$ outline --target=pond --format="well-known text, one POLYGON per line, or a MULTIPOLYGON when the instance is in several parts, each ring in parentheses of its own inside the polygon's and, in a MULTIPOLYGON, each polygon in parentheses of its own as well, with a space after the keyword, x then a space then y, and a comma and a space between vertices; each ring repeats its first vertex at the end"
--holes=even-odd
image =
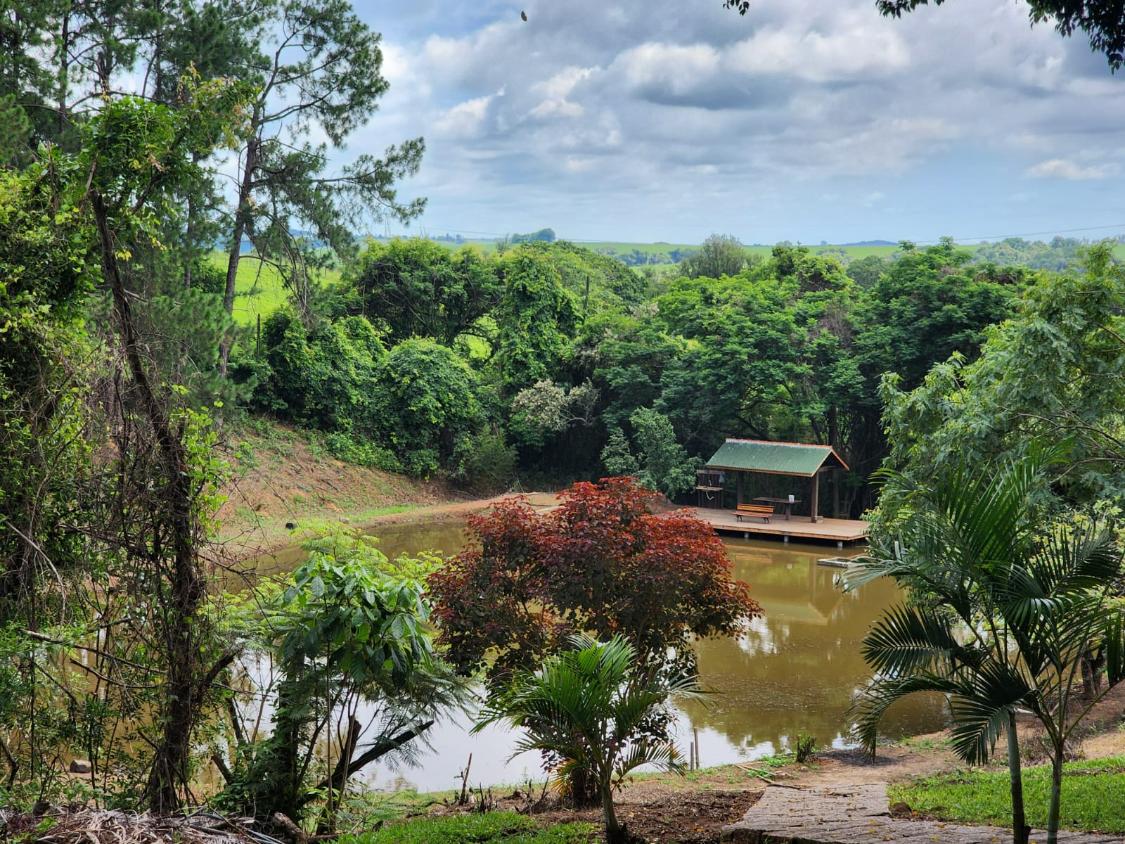
MULTIPOLYGON (((835 554, 824 547, 723 538, 737 578, 745 580, 764 612, 741 637, 703 640, 696 645, 701 683, 714 693, 704 702, 689 702, 680 709, 676 732, 684 755, 697 733, 702 766, 752 760, 788 749, 799 732, 812 735, 820 747, 849 745, 847 712, 855 694, 870 674, 859 651, 863 636, 881 611, 902 598, 894 582, 876 581, 848 594, 837 586, 839 571, 817 565, 817 559, 835 554)), ((374 767, 367 772, 367 784, 379 788, 449 789, 472 753, 471 784, 514 784, 543 777, 537 753, 511 757, 515 734, 498 727, 471 736, 467 715, 439 721, 428 733, 430 749, 423 748, 414 766, 396 771, 374 767)), ((465 541, 462 525, 454 521, 424 524, 390 524, 375 529, 382 550, 390 557, 430 550, 450 554, 461 550, 465 541)), ((917 697, 894 705, 883 723, 887 737, 901 737, 940 729, 946 721, 942 699, 917 697)), ((290 549, 261 561, 260 569, 280 570, 295 564, 300 554, 290 549)))

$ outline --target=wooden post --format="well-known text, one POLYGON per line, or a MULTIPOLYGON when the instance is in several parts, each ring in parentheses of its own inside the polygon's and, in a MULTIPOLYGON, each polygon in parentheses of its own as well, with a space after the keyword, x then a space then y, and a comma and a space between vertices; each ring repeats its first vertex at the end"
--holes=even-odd
POLYGON ((743 503, 743 477, 744 473, 739 470, 736 474, 736 511, 739 504, 743 503))
POLYGON ((812 477, 810 504, 810 515, 812 523, 816 523, 818 519, 819 480, 819 470, 812 477))
POLYGON ((840 513, 840 488, 841 472, 839 467, 833 467, 831 476, 832 482, 833 517, 838 519, 841 518, 840 513))

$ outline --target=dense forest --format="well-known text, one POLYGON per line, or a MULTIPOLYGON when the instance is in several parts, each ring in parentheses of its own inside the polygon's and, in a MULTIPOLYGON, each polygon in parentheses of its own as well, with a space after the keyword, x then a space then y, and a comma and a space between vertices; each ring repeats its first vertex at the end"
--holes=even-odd
POLYGON ((834 257, 815 255, 806 247, 778 246, 766 260, 747 254, 728 238, 714 238, 674 274, 642 276, 613 260, 564 242, 520 244, 489 256, 469 246, 453 252, 422 239, 373 243, 345 270, 340 283, 323 289, 305 318, 289 308, 264 320, 256 353, 247 338, 233 373, 250 409, 326 432, 331 449, 344 458, 420 475, 440 472, 477 489, 502 489, 519 476, 525 486, 641 469, 653 485, 674 498, 694 486, 694 464, 708 457, 726 436, 832 443, 850 465, 841 510, 857 517, 876 501, 868 478, 888 453, 882 418, 884 383, 904 392, 920 386, 931 367, 952 357, 973 362, 990 326, 1016 314, 1030 293, 1052 282, 1045 274, 973 262, 971 254, 947 242, 922 249, 906 244, 893 258, 858 261, 846 268, 834 257))

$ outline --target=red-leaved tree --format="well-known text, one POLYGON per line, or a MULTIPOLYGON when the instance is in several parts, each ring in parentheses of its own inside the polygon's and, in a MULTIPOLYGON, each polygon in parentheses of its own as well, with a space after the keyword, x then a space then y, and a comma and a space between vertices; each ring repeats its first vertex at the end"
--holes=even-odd
POLYGON ((429 579, 442 641, 448 648, 448 657, 461 672, 472 673, 484 667, 493 686, 515 669, 534 669, 547 654, 564 649, 569 634, 582 631, 603 640, 619 633, 633 643, 640 658, 655 669, 692 667, 691 638, 733 634, 760 612, 745 583, 735 580, 722 544, 709 525, 685 511, 659 514, 653 512, 659 497, 627 478, 608 478, 595 483, 577 483, 561 494, 561 507, 539 515, 521 498, 505 500, 487 513, 468 520, 473 544, 429 579))

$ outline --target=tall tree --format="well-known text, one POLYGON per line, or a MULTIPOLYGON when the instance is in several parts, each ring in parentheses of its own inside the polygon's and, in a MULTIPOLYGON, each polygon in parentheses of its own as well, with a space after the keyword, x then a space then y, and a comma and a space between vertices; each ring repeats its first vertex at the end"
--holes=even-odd
POLYGON ((422 238, 394 239, 388 244, 374 242, 362 253, 347 278, 359 298, 361 312, 374 322, 385 324, 394 341, 417 337, 431 337, 448 346, 495 306, 500 291, 495 263, 485 258, 479 250, 465 246, 454 254, 439 244, 422 238))
POLYGON ((208 419, 180 405, 176 394, 153 367, 146 336, 140 331, 133 304, 139 278, 144 278, 157 234, 158 209, 166 213, 179 184, 193 176, 194 160, 233 138, 234 123, 243 113, 246 88, 236 83, 214 82, 188 88, 186 102, 178 110, 132 98, 108 99, 83 131, 83 202, 92 212, 104 282, 110 292, 118 342, 126 367, 115 440, 120 463, 115 551, 124 558, 138 594, 137 618, 154 629, 154 650, 163 668, 151 767, 145 793, 150 807, 157 812, 176 811, 189 781, 193 736, 207 691, 234 654, 217 657, 213 664, 206 665, 211 645, 203 612, 205 585, 200 556, 213 500, 214 470, 209 461, 213 441, 208 432, 208 419))
POLYGON ((749 256, 743 244, 733 235, 725 235, 713 234, 706 239, 699 249, 682 260, 679 265, 680 272, 688 278, 704 277, 717 279, 726 276, 736 275, 746 267, 749 261, 749 256))
MULTIPOLYGON (((265 0, 263 21, 245 48, 255 51, 247 66, 259 90, 251 108, 247 141, 239 153, 238 186, 229 238, 224 307, 232 313, 238 272, 245 238, 251 242, 261 259, 279 267, 303 315, 308 317, 315 269, 326 264, 327 251, 350 255, 356 247, 355 235, 363 219, 390 217, 405 222, 421 213, 425 201, 399 202, 394 183, 417 171, 424 148, 421 137, 387 148, 382 158, 364 153, 340 168, 329 167, 329 150, 341 147, 351 133, 370 118, 389 85, 382 75, 381 38, 356 16, 347 0, 265 0), (318 143, 310 139, 315 131, 328 139, 318 143)), ((220 349, 220 369, 226 371, 231 342, 228 336, 220 349)))

